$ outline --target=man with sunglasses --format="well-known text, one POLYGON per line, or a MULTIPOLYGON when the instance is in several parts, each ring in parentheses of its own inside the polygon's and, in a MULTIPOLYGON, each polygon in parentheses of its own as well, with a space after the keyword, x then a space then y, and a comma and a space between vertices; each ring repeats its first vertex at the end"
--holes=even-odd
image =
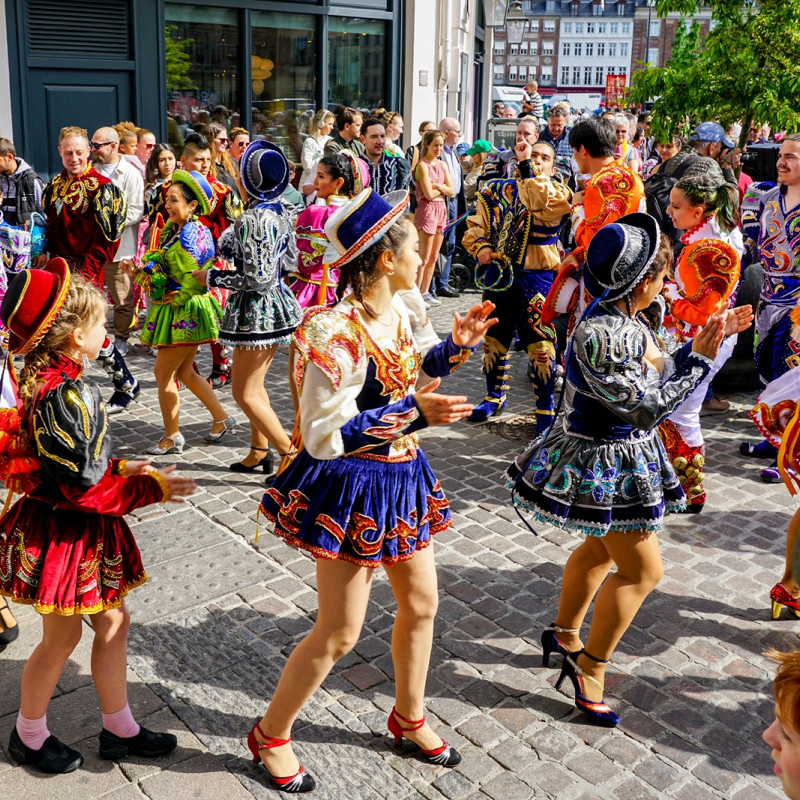
POLYGON ((230 155, 238 165, 245 150, 250 143, 250 135, 247 130, 241 127, 235 127, 230 130, 229 136, 230 146, 230 155))
MULTIPOLYGON (((125 196, 112 180, 99 172, 89 163, 90 152, 109 149, 112 140, 101 135, 112 129, 104 128, 97 132, 90 143, 85 128, 70 126, 61 129, 58 147, 64 169, 49 182, 44 190, 43 205, 47 223, 47 245, 50 257, 63 257, 74 271, 103 291, 105 265, 117 259, 121 239, 128 216, 125 196)), ((129 370, 122 356, 106 336, 98 359, 112 380, 114 391, 107 405, 107 413, 121 412, 140 392, 139 384, 129 370)), ((141 183, 141 177, 130 168, 141 183)))
POLYGON ((157 144, 155 135, 152 131, 142 128, 137 128, 136 133, 137 137, 136 156, 143 165, 146 165, 151 155, 157 144))

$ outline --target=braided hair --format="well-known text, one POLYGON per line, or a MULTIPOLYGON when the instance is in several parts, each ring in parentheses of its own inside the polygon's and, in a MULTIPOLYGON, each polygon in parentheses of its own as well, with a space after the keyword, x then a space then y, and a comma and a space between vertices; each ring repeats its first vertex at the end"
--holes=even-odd
POLYGON ((725 183, 718 185, 706 176, 684 177, 675 183, 675 187, 684 193, 689 203, 693 206, 703 206, 704 210, 715 217, 723 233, 729 233, 738 226, 740 220, 738 187, 733 184, 725 183))
POLYGON ((378 267, 380 256, 387 251, 397 254, 403 245, 413 224, 413 215, 403 213, 379 240, 365 251, 340 267, 337 288, 337 296, 340 301, 349 286, 355 299, 360 303, 369 317, 376 320, 377 316, 363 298, 364 293, 378 282, 383 274, 378 267))
POLYGON ((107 305, 105 298, 93 285, 78 275, 73 274, 65 301, 47 332, 38 344, 25 354, 23 367, 19 374, 18 385, 19 395, 29 413, 36 393, 38 374, 55 357, 69 354, 72 348, 72 334, 76 327, 83 327, 105 317, 107 305))
POLYGON ((324 156, 317 164, 323 167, 330 177, 334 180, 342 178, 344 182, 339 192, 343 195, 349 198, 353 197, 355 189, 355 181, 351 164, 345 157, 336 153, 324 156))

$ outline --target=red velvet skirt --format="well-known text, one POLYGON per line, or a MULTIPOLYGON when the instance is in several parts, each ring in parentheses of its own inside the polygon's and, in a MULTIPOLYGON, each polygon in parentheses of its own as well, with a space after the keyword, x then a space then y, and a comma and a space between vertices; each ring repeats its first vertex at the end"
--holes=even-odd
POLYGON ((122 517, 57 509, 47 502, 25 497, 18 501, 0 521, 0 595, 10 596, 14 602, 33 605, 39 613, 55 613, 66 616, 76 614, 91 614, 118 607, 129 590, 147 581, 140 553, 132 532, 122 517))

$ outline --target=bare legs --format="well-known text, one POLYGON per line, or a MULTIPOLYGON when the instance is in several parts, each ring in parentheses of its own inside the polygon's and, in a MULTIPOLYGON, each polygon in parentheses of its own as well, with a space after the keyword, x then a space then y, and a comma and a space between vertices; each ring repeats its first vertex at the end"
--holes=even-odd
POLYGON ((223 428, 227 415, 208 382, 194 371, 193 365, 197 350, 197 346, 158 347, 154 370, 158 391, 158 397, 164 425, 164 437, 158 444, 163 447, 167 447, 166 439, 170 439, 179 433, 179 397, 176 381, 180 381, 200 400, 210 413, 214 422, 211 431, 218 434, 223 428))
MULTIPOLYGON (((303 706, 322 683, 336 661, 349 652, 358 640, 365 617, 372 581, 372 570, 346 562, 317 559, 318 617, 313 629, 300 643, 289 657, 267 711, 260 724, 266 736, 288 739, 293 723, 303 706)), ((397 611, 392 638, 392 651, 396 680, 396 704, 398 712, 412 720, 424 716, 423 699, 431 648, 437 601, 437 586, 433 546, 417 552, 411 560, 386 568, 397 604, 397 611)), ((294 774, 299 767, 290 745, 260 751, 262 759, 272 775, 280 777, 294 774)), ((428 750, 441 745, 441 739, 426 725, 420 730, 408 733, 408 737, 428 750)), ((256 731, 256 739, 263 740, 262 736, 256 731)))
POLYGON ((437 259, 443 242, 443 237, 441 233, 429 234, 419 230, 420 248, 420 257, 423 262, 417 277, 417 284, 423 294, 429 291, 431 284, 437 259))
POLYGON ((800 592, 800 586, 794 576, 792 569, 792 559, 795 542, 800 531, 800 509, 797 509, 791 519, 787 531, 785 563, 785 568, 783 576, 780 582, 789 593, 796 598, 800 592))
MULTIPOLYGON (((611 531, 603 537, 589 537, 572 553, 565 567, 556 625, 565 628, 580 628, 592 599, 597 594, 591 628, 585 646, 587 651, 600 660, 609 658, 646 598, 659 582, 664 572, 656 534, 611 531), (617 571, 605 581, 613 562, 617 567, 617 571)), ((579 655, 577 664, 602 685, 606 666, 579 655)), ((578 634, 558 634, 567 650, 578 650, 581 646, 578 634)), ((602 696, 602 690, 590 681, 583 685, 586 698, 598 702, 602 696)))
MULTIPOLYGON (((67 617, 53 613, 42 615, 43 632, 42 639, 33 652, 22 671, 20 714, 29 719, 39 719, 44 715, 67 660, 81 639, 83 616, 78 614, 67 617)), ((103 713, 110 714, 121 710, 127 703, 127 637, 130 617, 124 602, 122 607, 92 615, 94 634, 91 661, 91 670, 103 713)))
POLYGON ((261 460, 268 444, 272 444, 279 454, 289 452, 291 443, 271 405, 264 385, 266 374, 271 364, 277 349, 277 344, 268 348, 252 349, 238 346, 234 350, 234 368, 232 372, 232 392, 235 401, 247 417, 251 425, 251 451, 242 463, 248 466, 253 466, 261 460))

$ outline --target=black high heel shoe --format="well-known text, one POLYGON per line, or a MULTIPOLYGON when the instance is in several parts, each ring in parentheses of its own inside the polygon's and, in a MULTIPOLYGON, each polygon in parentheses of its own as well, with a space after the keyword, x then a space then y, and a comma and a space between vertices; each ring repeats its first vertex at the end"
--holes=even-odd
POLYGON ((603 690, 603 684, 584 672, 582 668, 577 665, 577 657, 582 654, 591 660, 600 663, 608 663, 608 659, 603 660, 595 657, 588 653, 584 649, 575 654, 567 655, 564 659, 561 672, 554 688, 558 691, 564 679, 568 677, 573 685, 575 695, 574 700, 576 708, 598 724, 610 727, 618 725, 621 717, 603 701, 597 702, 588 700, 583 693, 583 678, 587 679, 603 690))
MULTIPOLYGON (((449 767, 458 765, 461 761, 461 756, 455 748, 444 740, 440 746, 431 750, 426 750, 407 739, 428 763, 449 767)), ((395 747, 400 748, 404 737, 404 733, 416 731, 423 727, 426 721, 425 717, 419 720, 409 720, 401 715, 393 708, 386 725, 394 738, 395 747), (406 727, 402 727, 401 723, 405 723, 406 727)))
POLYGON ((251 451, 264 452, 267 454, 259 461, 253 465, 247 465, 237 461, 229 466, 229 470, 238 473, 252 473, 261 468, 265 475, 273 474, 274 468, 274 457, 269 448, 263 448, 251 447, 251 451))
POLYGON ((558 633, 579 633, 580 629, 570 629, 559 627, 554 623, 543 631, 541 636, 542 656, 542 664, 544 668, 548 668, 550 656, 554 651, 565 658, 569 655, 576 655, 578 651, 570 652, 566 648, 559 640, 556 635, 558 633))

